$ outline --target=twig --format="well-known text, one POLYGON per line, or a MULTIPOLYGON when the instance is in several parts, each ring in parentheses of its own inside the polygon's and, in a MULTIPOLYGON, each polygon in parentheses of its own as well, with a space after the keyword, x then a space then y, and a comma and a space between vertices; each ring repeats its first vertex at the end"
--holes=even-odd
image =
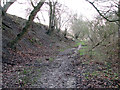
POLYGON ((112 33, 107 36, 105 37, 107 38, 104 38, 94 46, 93 45, 92 49, 91 48, 88 52, 92 50, 97 47, 98 46, 111 35, 117 32, 114 32, 112 33))

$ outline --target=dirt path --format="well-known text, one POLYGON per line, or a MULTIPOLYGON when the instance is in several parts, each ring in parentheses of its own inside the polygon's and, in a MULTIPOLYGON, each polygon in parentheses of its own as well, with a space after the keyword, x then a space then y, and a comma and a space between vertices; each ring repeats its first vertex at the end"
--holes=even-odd
MULTIPOLYGON (((107 74, 101 71, 105 70, 110 68, 104 64, 104 63, 91 60, 89 60, 84 56, 77 55, 75 54, 77 49, 69 48, 71 49, 67 49, 61 52, 57 55, 58 54, 52 55, 56 58, 52 60, 50 60, 50 57, 54 58, 51 56, 46 56, 48 57, 42 56, 44 57, 38 57, 37 61, 36 58, 33 62, 27 63, 25 63, 21 66, 14 66, 14 68, 10 67, 12 68, 9 67, 9 72, 5 72, 8 70, 6 68, 4 71, 4 80, 6 80, 6 83, 4 83, 4 87, 8 87, 6 88, 13 87, 18 87, 37 88, 86 88, 84 89, 95 87, 95 88, 118 87, 116 83, 116 81, 111 81, 113 80, 106 79, 106 76, 102 76, 107 74)), ((112 71, 114 73, 115 71, 116 70, 112 71)), ((112 75, 114 75, 113 73, 112 75)))
POLYGON ((68 49, 64 51, 59 53, 54 61, 49 65, 43 68, 41 69, 43 69, 41 73, 41 75, 39 78, 38 76, 37 83, 33 85, 34 87, 49 88, 76 88, 76 83, 75 70, 73 64, 72 66, 72 61, 75 59, 71 58, 68 58, 73 54, 74 50, 75 49, 68 49))

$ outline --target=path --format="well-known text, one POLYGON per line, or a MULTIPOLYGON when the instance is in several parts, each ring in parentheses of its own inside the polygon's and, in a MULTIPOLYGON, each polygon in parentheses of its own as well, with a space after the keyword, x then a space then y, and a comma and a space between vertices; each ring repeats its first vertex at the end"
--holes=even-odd
POLYGON ((40 86, 42 88, 76 88, 76 82, 75 71, 74 67, 72 63, 74 60, 75 59, 69 57, 74 53, 74 51, 75 49, 68 49, 64 51, 59 53, 56 58, 50 65, 46 66, 46 69, 45 67, 43 71, 42 69, 42 73, 41 76, 37 81, 36 86, 34 84, 35 88, 37 86, 40 86))

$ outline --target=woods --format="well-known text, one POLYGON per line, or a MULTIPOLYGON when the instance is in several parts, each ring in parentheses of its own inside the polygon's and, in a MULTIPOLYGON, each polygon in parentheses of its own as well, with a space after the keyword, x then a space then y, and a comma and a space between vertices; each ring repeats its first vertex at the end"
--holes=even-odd
POLYGON ((78 2, 81 2, 77 7, 77 2, 71 1, 73 5, 71 6, 67 1, 51 0, 28 0, 24 1, 16 0, 11 0, 7 1, 3 0, 1 1, 0 9, 1 11, 0 16, 2 36, 1 44, 2 50, 1 49, 2 55, 2 70, 3 78, 2 80, 3 88, 19 87, 20 88, 80 88, 85 89, 94 88, 120 88, 119 74, 120 60, 119 62, 120 52, 120 0, 82 0, 78 2), (90 11, 94 15, 90 17, 90 11), (80 9, 75 9, 80 7, 80 9))
MULTIPOLYGON (((111 0, 107 1, 111 3, 111 6, 109 7, 109 10, 105 12, 107 14, 107 13, 111 13, 112 12, 113 15, 115 15, 117 17, 117 19, 115 18, 115 19, 112 19, 113 20, 110 19, 105 15, 102 12, 100 12, 100 10, 94 5, 95 2, 90 2, 89 0, 85 0, 88 1, 96 9, 100 16, 102 16, 105 20, 107 20, 108 22, 114 22, 117 23, 118 26, 118 31, 115 31, 118 32, 118 47, 119 49, 118 49, 118 59, 120 57, 120 0, 117 1, 111 1, 111 0), (111 10, 111 8, 118 8, 114 10, 115 9, 111 10), (112 3, 114 4, 112 5, 112 3)), ((103 1, 104 2, 104 1, 103 1)), ((119 62, 119 61, 118 61, 119 62)), ((120 63, 119 63, 120 64, 120 63)), ((119 72, 118 73, 119 73, 119 72)))

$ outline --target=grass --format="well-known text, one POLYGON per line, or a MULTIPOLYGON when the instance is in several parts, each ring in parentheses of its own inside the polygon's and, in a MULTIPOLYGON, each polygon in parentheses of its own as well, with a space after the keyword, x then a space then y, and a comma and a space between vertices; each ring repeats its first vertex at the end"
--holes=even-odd
POLYGON ((38 38, 32 37, 34 38, 28 40, 32 43, 32 44, 37 43, 37 44, 42 45, 42 44, 39 40, 38 38))
POLYGON ((50 61, 52 62, 54 59, 55 58, 50 57, 49 60, 50 61))
POLYGON ((25 82, 27 82, 29 79, 28 75, 31 73, 31 70, 24 69, 22 73, 21 73, 24 77, 21 79, 25 82))
POLYGON ((21 78, 20 76, 19 83, 22 82, 23 83, 22 86, 23 87, 29 84, 33 84, 37 83, 38 78, 42 77, 41 76, 41 70, 40 69, 36 69, 34 72, 34 74, 32 73, 33 71, 33 69, 31 68, 27 69, 24 69, 20 74, 21 78), (35 73, 35 76, 32 75, 34 75, 35 73), (38 73, 36 73, 36 72, 37 72, 38 73), (37 74, 37 77, 36 75, 37 74))
POLYGON ((75 45, 73 46, 77 47, 81 44, 82 45, 86 45, 85 42, 86 41, 77 41, 75 45))
POLYGON ((58 51, 62 52, 66 49, 60 49, 58 51))
POLYGON ((38 78, 36 77, 34 77, 33 80, 33 85, 36 81, 37 83, 38 78))
POLYGON ((84 61, 86 62, 82 62, 82 64, 89 64, 91 62, 89 61, 84 61))
POLYGON ((90 74, 93 76, 98 76, 99 74, 99 72, 97 71, 95 71, 90 74))
MULTIPOLYGON (((84 41, 77 41, 75 45, 73 46, 78 47, 80 45, 82 45, 82 49, 81 47, 79 51, 80 55, 95 55, 93 56, 97 55, 97 52, 95 51, 89 51, 90 47, 86 45, 88 44, 84 41)), ((99 55, 101 56, 100 53, 99 55)))

